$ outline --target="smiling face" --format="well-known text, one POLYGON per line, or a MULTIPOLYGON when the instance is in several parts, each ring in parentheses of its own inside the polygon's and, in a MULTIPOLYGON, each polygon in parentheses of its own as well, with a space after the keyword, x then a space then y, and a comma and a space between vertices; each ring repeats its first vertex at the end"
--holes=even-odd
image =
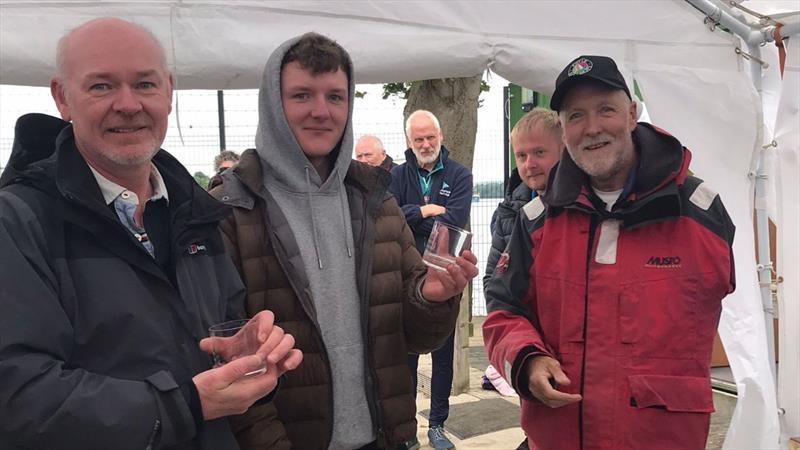
POLYGON ((314 75, 310 70, 305 69, 296 61, 292 61, 281 68, 281 95, 284 113, 290 128, 305 155, 312 161, 327 157, 340 141, 347 124, 349 107, 347 75, 339 68, 334 72, 325 72, 314 75))
POLYGON ((538 124, 531 132, 522 132, 513 134, 511 138, 515 159, 519 174, 525 184, 533 190, 540 192, 546 188, 550 170, 559 160, 562 147, 561 137, 555 132, 546 128, 542 124, 538 124))
POLYGON ((559 115, 562 126, 564 142, 571 157, 578 167, 589 175, 593 186, 601 190, 612 191, 622 188, 630 171, 636 163, 636 156, 631 134, 636 125, 636 104, 630 101, 624 91, 611 89, 594 83, 583 83, 571 88, 563 100, 559 115))
POLYGON ((112 173, 132 167, 148 164, 161 145, 165 137, 171 108, 172 78, 164 66, 161 49, 149 34, 129 23, 116 19, 98 19, 77 29, 63 42, 61 73, 51 81, 51 92, 63 119, 72 122, 76 146, 87 162, 94 167, 112 173))

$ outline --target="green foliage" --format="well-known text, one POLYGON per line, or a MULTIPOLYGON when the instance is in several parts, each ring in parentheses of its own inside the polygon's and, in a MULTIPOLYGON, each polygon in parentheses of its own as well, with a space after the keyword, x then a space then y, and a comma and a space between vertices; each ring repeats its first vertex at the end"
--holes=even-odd
POLYGON ((202 172, 198 171, 193 176, 195 180, 202 188, 207 189, 210 179, 209 177, 202 172))
MULTIPOLYGON (((408 95, 412 85, 417 82, 408 83, 398 82, 394 82, 392 83, 387 83, 383 85, 383 90, 382 99, 386 99, 391 96, 394 95, 404 100, 408 98, 408 95)), ((491 88, 485 80, 481 80, 480 92, 488 92, 491 88)))
POLYGON ((389 96, 394 95, 402 99, 407 99, 412 83, 392 82, 394 83, 387 83, 383 85, 383 90, 382 99, 387 99, 389 96))
POLYGON ((474 187, 474 191, 479 195, 481 199, 496 198, 502 198, 504 194, 504 186, 502 181, 485 181, 476 183, 474 187))

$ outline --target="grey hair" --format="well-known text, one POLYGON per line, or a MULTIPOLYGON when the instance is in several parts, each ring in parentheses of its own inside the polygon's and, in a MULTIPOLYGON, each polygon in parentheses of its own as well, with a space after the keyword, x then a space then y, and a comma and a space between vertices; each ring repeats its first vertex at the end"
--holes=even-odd
POLYGON ((369 140, 376 144, 377 148, 380 150, 385 150, 383 142, 376 136, 368 134, 364 134, 366 135, 363 135, 358 139, 357 143, 363 140, 369 140))
POLYGON ((409 115, 406 121, 405 125, 405 129, 406 137, 410 138, 411 125, 412 119, 413 119, 419 116, 425 116, 432 120, 437 131, 437 132, 441 132, 440 124, 436 116, 432 112, 425 110, 421 109, 413 112, 409 115))
POLYGON ((215 172, 218 172, 221 165, 224 161, 233 161, 234 163, 238 163, 241 157, 236 152, 228 150, 222 150, 219 154, 215 156, 213 163, 215 172))
POLYGON ((66 77, 66 62, 67 44, 74 33, 78 30, 94 22, 104 20, 113 19, 125 22, 147 35, 157 47, 159 52, 162 68, 169 73, 165 50, 162 44, 152 31, 141 25, 122 19, 114 17, 100 17, 86 22, 71 29, 58 40, 56 52, 56 72, 54 77, 63 81, 66 77))

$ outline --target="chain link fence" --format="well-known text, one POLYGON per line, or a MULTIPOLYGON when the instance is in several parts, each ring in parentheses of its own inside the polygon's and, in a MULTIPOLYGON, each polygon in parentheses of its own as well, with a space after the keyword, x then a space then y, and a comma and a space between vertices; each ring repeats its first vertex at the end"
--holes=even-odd
MULTIPOLYGON (((480 272, 473 282, 472 314, 480 316, 487 314, 483 296, 482 279, 491 243, 490 222, 493 211, 502 198, 503 158, 504 147, 502 83, 494 82, 489 92, 484 95, 479 114, 473 170, 476 194, 473 198, 470 225, 473 235, 473 252, 477 255, 480 272)), ((221 150, 217 91, 176 91, 167 135, 163 147, 171 153, 193 174, 201 172, 208 176, 213 175, 213 158, 221 150)), ((396 98, 382 99, 382 87, 378 85, 359 85, 358 90, 366 93, 365 97, 356 99, 353 121, 354 139, 364 134, 377 135, 383 142, 388 154, 399 163, 403 161, 406 147, 403 119, 404 100, 396 98)), ((47 88, 37 88, 0 85, 0 171, 4 168, 10 155, 14 136, 14 124, 20 115, 35 112, 58 116, 58 112, 47 88)), ((258 117, 258 90, 224 90, 225 149, 239 152, 254 146, 258 117)))

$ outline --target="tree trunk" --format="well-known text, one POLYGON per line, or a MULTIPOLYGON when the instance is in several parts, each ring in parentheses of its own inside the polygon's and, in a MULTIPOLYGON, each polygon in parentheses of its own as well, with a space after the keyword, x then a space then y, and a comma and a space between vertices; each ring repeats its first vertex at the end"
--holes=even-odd
POLYGON ((450 152, 450 157, 472 170, 477 128, 477 112, 482 74, 467 78, 452 78, 428 80, 412 83, 404 110, 403 128, 405 121, 412 112, 419 109, 424 109, 433 113, 439 120, 443 135, 443 143, 450 152))
MULTIPOLYGON (((412 84, 404 110, 403 127, 409 115, 416 110, 424 109, 433 113, 439 120, 443 136, 443 143, 450 152, 450 157, 472 171, 477 128, 477 115, 482 74, 467 78, 452 78, 420 81, 412 84)), ((468 355, 471 316, 472 282, 468 283, 462 296, 459 315, 455 331, 454 372, 453 383, 451 392, 454 396, 469 391, 469 373, 470 369, 468 355)))

